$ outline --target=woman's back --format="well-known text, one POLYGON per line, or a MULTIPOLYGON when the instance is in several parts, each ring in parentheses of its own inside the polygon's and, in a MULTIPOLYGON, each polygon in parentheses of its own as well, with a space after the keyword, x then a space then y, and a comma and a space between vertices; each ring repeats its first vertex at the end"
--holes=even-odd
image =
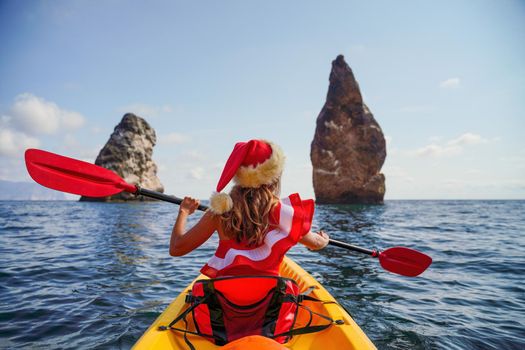
POLYGON ((262 241, 257 245, 252 245, 250 241, 231 238, 231 234, 226 235, 219 230, 219 235, 227 238, 219 240, 219 245, 214 255, 200 271, 210 277, 242 275, 278 275, 279 267, 285 253, 305 235, 309 232, 314 211, 314 200, 302 200, 298 194, 294 194, 281 200, 274 206, 268 218, 269 222, 267 230, 262 237, 262 241))

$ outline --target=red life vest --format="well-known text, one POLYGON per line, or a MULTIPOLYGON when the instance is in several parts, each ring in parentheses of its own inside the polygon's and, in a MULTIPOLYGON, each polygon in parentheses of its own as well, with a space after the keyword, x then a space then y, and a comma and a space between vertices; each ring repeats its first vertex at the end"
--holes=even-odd
POLYGON ((215 279, 198 280, 194 284, 191 292, 186 298, 186 302, 191 305, 167 326, 161 326, 158 330, 171 330, 183 332, 185 340, 190 349, 195 349, 186 335, 191 334, 202 336, 218 345, 223 345, 241 338, 254 335, 259 335, 274 339, 280 343, 285 343, 294 335, 315 332, 326 329, 334 323, 340 323, 340 320, 335 321, 329 317, 313 312, 310 308, 302 306, 301 301, 306 300, 323 302, 314 298, 299 293, 299 288, 296 282, 289 278, 274 276, 242 276, 238 277, 223 277, 215 279), (310 321, 306 326, 293 329, 299 307, 310 313, 310 321), (311 325, 313 315, 328 322, 321 324, 311 325), (188 322, 187 317, 191 313, 195 331, 188 330, 188 322), (179 321, 184 321, 185 329, 176 326, 179 321))
POLYGON ((202 269, 201 273, 211 278, 222 276, 255 275, 278 275, 280 264, 286 252, 302 238, 310 229, 314 212, 314 200, 301 200, 299 194, 295 193, 281 200, 275 207, 270 218, 270 223, 275 227, 267 232, 262 244, 257 247, 250 247, 243 243, 239 243, 234 240, 220 240, 219 245, 214 255, 202 269))
MULTIPOLYGON (((216 343, 222 345, 245 336, 254 335, 260 335, 271 337, 290 331, 294 325, 297 306, 291 297, 299 294, 297 284, 291 279, 268 277, 226 277, 213 280, 203 280, 194 284, 192 294, 196 301, 206 298, 206 302, 197 306, 193 312, 195 324, 202 333, 213 335, 216 343)), ((289 337, 279 337, 278 342, 285 343, 289 337)))

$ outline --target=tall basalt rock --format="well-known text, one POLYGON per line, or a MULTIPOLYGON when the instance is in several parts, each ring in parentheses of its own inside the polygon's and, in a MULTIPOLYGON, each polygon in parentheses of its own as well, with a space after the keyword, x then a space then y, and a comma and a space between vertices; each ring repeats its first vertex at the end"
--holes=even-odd
MULTIPOLYGON (((164 188, 157 176, 157 166, 152 159, 153 148, 156 143, 156 135, 154 129, 143 119, 131 113, 127 113, 115 128, 109 139, 96 158, 95 164, 111 170, 123 178, 126 182, 137 185, 141 187, 160 192, 164 192, 164 188)), ((137 197, 127 192, 123 192, 114 196, 99 198, 81 197, 80 201, 115 201, 146 200, 149 198, 141 196, 137 197)))
POLYGON ((386 145, 384 136, 380 127, 363 101, 359 87, 351 69, 345 61, 343 56, 339 55, 332 63, 332 68, 329 80, 330 82, 326 102, 317 119, 317 124, 314 138, 311 144, 311 159, 313 167, 313 183, 317 203, 336 204, 382 204, 385 192, 385 177, 380 171, 386 157, 386 145))

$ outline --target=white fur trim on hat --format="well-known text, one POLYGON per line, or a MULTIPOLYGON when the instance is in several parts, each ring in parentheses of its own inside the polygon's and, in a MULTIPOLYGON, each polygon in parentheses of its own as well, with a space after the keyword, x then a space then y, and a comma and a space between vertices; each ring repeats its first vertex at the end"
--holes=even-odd
POLYGON ((234 178, 235 182, 242 187, 247 187, 256 188, 265 184, 272 184, 281 176, 284 165, 285 157, 280 147, 270 142, 264 141, 270 145, 272 149, 272 156, 262 163, 255 166, 241 166, 237 171, 234 178))
POLYGON ((232 199, 229 194, 226 193, 214 192, 210 199, 210 204, 209 208, 212 213, 220 215, 229 211, 233 208, 233 203, 232 199))

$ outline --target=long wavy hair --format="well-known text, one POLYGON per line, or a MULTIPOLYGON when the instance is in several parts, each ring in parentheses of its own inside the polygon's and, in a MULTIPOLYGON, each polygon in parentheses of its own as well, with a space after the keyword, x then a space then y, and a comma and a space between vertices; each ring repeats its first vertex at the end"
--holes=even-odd
POLYGON ((257 246, 263 243, 265 235, 270 227, 270 217, 272 210, 279 200, 280 190, 280 178, 277 181, 269 185, 262 185, 256 188, 242 187, 237 185, 233 187, 230 193, 233 203, 233 208, 229 211, 221 215, 222 227, 226 236, 239 242, 244 242, 249 246, 257 246))

